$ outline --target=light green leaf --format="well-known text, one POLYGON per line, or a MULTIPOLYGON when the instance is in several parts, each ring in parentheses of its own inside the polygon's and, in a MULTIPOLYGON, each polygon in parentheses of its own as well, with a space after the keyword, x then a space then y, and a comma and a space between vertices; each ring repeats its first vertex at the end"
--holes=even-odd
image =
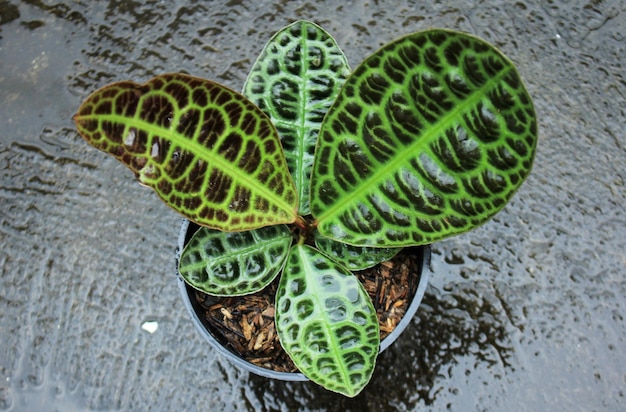
POLYGON ((426 244, 470 229, 485 222, 504 206, 529 173, 533 161, 537 137, 537 123, 532 102, 513 64, 496 48, 474 36, 443 30, 430 30, 409 35, 386 45, 364 61, 352 74, 329 111, 321 130, 312 179, 311 213, 317 220, 320 234, 351 244, 385 247, 426 244))
POLYGON ((306 21, 297 21, 287 26, 275 34, 266 45, 250 72, 244 88, 244 94, 257 105, 271 118, 279 133, 285 152, 288 165, 296 184, 299 197, 299 210, 301 215, 309 214, 310 177, 315 146, 323 118, 350 72, 348 63, 343 53, 331 36, 316 24, 306 21))
POLYGON ((276 224, 293 222, 297 215, 297 196, 276 131, 269 118, 244 96, 214 82, 182 74, 167 74, 156 77, 142 85, 131 82, 114 83, 95 92, 86 99, 74 117, 79 132, 91 145, 115 157, 134 172, 139 182, 154 189, 166 203, 189 219, 203 225, 217 229, 230 231, 251 229, 276 224))
POLYGON ((187 283, 197 289, 209 294, 217 296, 233 296, 249 294, 260 290, 272 282, 282 268, 289 251, 293 236, 285 225, 277 225, 250 231, 229 233, 212 230, 208 228, 200 228, 192 237, 182 252, 179 264, 179 272, 187 283))
POLYGON ((352 397, 357 395, 371 378, 380 344, 379 326, 375 310, 367 293, 355 276, 316 250, 306 245, 296 245, 290 253, 279 286, 276 299, 276 327, 281 343, 300 371, 313 381, 330 390, 352 397))
POLYGON ((403 248, 380 248, 359 246, 355 246, 340 242, 334 240, 320 235, 316 231, 315 244, 318 250, 336 262, 351 270, 363 270, 374 266, 395 256, 403 248))

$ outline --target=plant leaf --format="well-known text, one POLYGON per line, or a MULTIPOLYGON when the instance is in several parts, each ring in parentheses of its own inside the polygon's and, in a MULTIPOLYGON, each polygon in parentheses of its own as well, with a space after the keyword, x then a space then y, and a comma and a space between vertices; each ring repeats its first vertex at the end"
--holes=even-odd
POLYGON ((323 118, 350 72, 348 62, 342 51, 330 35, 316 24, 306 21, 297 21, 287 26, 275 34, 266 45, 250 72, 244 87, 244 94, 257 105, 271 118, 279 133, 285 152, 289 168, 295 181, 299 196, 299 210, 301 215, 309 215, 310 172, 312 168, 314 151, 323 118))
POLYGON ((330 390, 352 397, 359 393, 371 378, 380 343, 378 320, 372 302, 362 285, 355 276, 310 246, 298 245, 292 248, 282 275, 276 299, 276 328, 282 345, 300 371, 310 379, 330 390))
POLYGON ((311 213, 316 217, 320 234, 351 244, 388 247, 426 244, 470 229, 486 221, 504 206, 530 172, 537 139, 537 124, 532 102, 513 64, 493 46, 473 36, 444 30, 430 30, 409 35, 386 45, 364 61, 352 74, 329 111, 321 130, 312 179, 311 213))
POLYGON ((182 252, 179 264, 179 272, 187 283, 197 289, 209 294, 217 296, 233 296, 249 294, 261 290, 271 282, 281 270, 293 239, 289 230, 286 225, 276 225, 249 231, 239 232, 226 232, 216 231, 205 227, 198 230, 190 240, 182 252))
POLYGON ((319 251, 338 263, 350 270, 363 270, 374 266, 395 256, 403 248, 385 248, 356 246, 337 241, 320 235, 317 231, 315 234, 315 244, 319 251))
POLYGON ((98 90, 88 97, 73 117, 79 132, 91 145, 115 157, 134 172, 139 182, 154 189, 166 203, 189 219, 203 225, 222 230, 247 230, 273 224, 293 222, 297 215, 297 197, 294 184, 289 174, 276 130, 267 116, 243 96, 214 82, 182 74, 166 74, 156 77, 142 85, 131 82, 115 83, 98 90))

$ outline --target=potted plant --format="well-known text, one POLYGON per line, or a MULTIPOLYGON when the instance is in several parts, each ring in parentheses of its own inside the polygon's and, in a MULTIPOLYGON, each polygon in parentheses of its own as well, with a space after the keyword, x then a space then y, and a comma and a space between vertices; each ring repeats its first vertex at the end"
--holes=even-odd
POLYGON ((267 45, 248 76, 243 95, 215 82, 183 74, 162 74, 143 84, 118 81, 91 94, 73 118, 81 135, 94 146, 116 157, 133 171, 141 184, 151 187, 170 206, 199 226, 180 255, 179 272, 188 284, 213 296, 246 295, 264 289, 276 278, 275 327, 284 350, 306 377, 330 390, 354 397, 369 382, 380 346, 379 323, 370 297, 352 272, 386 261, 404 248, 424 245, 473 229, 500 211, 530 172, 537 139, 537 126, 532 102, 513 64, 495 47, 471 35, 439 29, 413 33, 385 45, 350 72, 345 57, 330 35, 311 22, 297 21, 278 32, 267 45))
MULTIPOLYGON (((185 305, 198 331, 212 347, 238 367, 261 376, 279 380, 294 381, 307 380, 306 376, 299 372, 278 341, 274 324, 276 280, 259 292, 241 296, 216 297, 195 289, 179 275, 178 285, 185 305)), ((391 259, 368 269, 354 273, 365 288, 374 304, 379 323, 381 340, 379 352, 383 351, 395 341, 409 324, 423 298, 429 278, 430 247, 426 245, 403 250, 391 259)), ((178 241, 177 256, 178 262, 180 253, 200 228, 197 224, 185 219, 182 224, 178 241)))

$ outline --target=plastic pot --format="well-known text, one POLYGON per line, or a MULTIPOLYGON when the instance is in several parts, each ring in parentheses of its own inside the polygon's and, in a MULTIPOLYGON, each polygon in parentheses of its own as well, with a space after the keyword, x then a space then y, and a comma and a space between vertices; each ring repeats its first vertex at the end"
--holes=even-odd
MULTIPOLYGON (((304 381, 309 380, 301 373, 279 372, 256 365, 247 361, 225 347, 213 333, 210 326, 203 316, 203 310, 195 298, 193 288, 185 283, 181 275, 177 272, 177 282, 186 308, 189 313, 196 328, 208 343, 223 356, 238 367, 258 375, 270 378, 287 381, 304 381)), ((429 279, 430 273, 429 269, 431 254, 430 246, 424 246, 416 249, 421 255, 419 261, 421 261, 419 282, 413 299, 409 305, 404 316, 389 335, 381 341, 380 353, 388 347, 397 339, 406 328, 415 314, 423 298, 429 279)), ((187 220, 183 220, 179 236, 176 256, 177 262, 184 247, 198 228, 197 225, 187 220)))

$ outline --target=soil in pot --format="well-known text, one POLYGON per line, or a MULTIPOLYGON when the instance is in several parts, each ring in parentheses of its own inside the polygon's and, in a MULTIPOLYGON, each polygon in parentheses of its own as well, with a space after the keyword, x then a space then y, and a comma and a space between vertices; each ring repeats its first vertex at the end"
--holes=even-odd
MULTIPOLYGON (((195 297, 204 312, 205 319, 212 329, 213 335, 225 346, 242 358, 256 365, 279 372, 297 372, 297 369, 280 344, 274 325, 274 303, 276 290, 279 282, 279 277, 260 292, 250 295, 224 298, 208 295, 195 290, 195 297)), ((407 248, 392 259, 369 269, 354 273, 364 285, 374 304, 380 325, 381 341, 393 331, 404 315, 416 292, 420 279, 422 253, 417 253, 416 248, 407 248)))

